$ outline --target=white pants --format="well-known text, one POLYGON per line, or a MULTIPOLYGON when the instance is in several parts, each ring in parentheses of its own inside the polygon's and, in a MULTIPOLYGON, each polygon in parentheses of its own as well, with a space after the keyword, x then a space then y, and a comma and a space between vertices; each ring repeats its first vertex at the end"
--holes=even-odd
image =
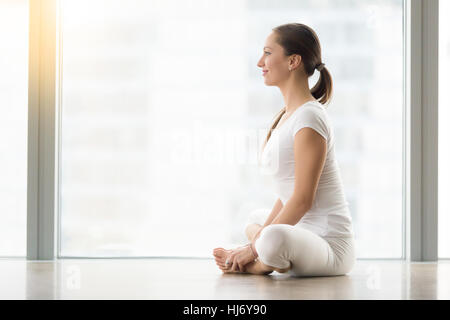
MULTIPOLYGON (((292 266, 288 273, 293 276, 328 276, 343 275, 351 271, 356 261, 354 242, 354 238, 322 237, 302 227, 285 224, 276 224, 265 227, 261 232, 259 237, 255 243, 255 248, 258 254, 258 259, 266 265, 282 269, 292 266)), ((248 223, 257 223, 262 224, 258 221, 248 223)))

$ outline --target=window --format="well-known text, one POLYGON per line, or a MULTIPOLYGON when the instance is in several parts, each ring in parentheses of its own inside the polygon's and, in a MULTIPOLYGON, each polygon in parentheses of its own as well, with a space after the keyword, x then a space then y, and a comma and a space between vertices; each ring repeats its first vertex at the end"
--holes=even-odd
POLYGON ((0 249, 0 256, 26 256, 26 221, 27 199, 27 161, 28 99, 28 28, 29 8, 27 0, 0 0, 0 110, 1 114, 0 121, 0 249))
MULTIPOLYGON (((402 0, 371 1, 302 2, 280 1, 85 1, 62 1, 62 110, 60 200, 60 256, 209 256, 216 245, 231 247, 245 243, 244 224, 249 214, 257 209, 270 210, 276 200, 270 182, 259 173, 256 160, 258 151, 274 116, 284 104, 278 88, 266 87, 256 65, 266 37, 274 26, 295 20, 309 25, 317 32, 322 45, 323 59, 334 78, 334 98, 328 110, 334 125, 337 156, 354 224, 359 258, 402 258, 402 155, 403 65, 402 0)), ((317 80, 316 74, 311 80, 311 88, 317 80)))
POLYGON ((449 107, 450 105, 450 99, 446 90, 450 85, 450 77, 448 73, 450 69, 450 24, 445 14, 450 12, 450 5, 449 1, 440 1, 439 4, 440 15, 439 20, 440 25, 439 29, 439 84, 439 137, 438 141, 439 147, 439 184, 438 205, 439 211, 438 222, 438 256, 441 258, 450 258, 450 236, 448 231, 450 226, 450 203, 448 196, 450 189, 450 171, 447 164, 450 163, 450 150, 448 140, 450 136, 450 132, 448 124, 450 117, 449 107))

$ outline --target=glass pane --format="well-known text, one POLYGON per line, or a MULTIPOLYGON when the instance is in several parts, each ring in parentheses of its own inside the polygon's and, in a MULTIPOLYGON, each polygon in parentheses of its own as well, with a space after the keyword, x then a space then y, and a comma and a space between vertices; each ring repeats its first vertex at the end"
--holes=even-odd
POLYGON ((29 9, 28 0, 0 0, 0 138, 0 256, 26 256, 26 220, 27 198, 27 154, 28 108, 28 29, 29 9))
MULTIPOLYGON (((211 256, 212 248, 242 245, 247 242, 244 234, 245 222, 251 213, 271 209, 276 200, 271 183, 257 168, 258 152, 273 118, 284 104, 278 88, 266 87, 257 64, 265 40, 273 27, 288 22, 302 22, 316 29, 321 41, 324 61, 334 77, 335 90, 334 99, 328 109, 335 129, 337 157, 354 222, 359 257, 402 257, 402 129, 403 61, 402 0, 369 1, 203 1, 63 1, 63 81, 61 213, 61 256, 211 256)), ((317 80, 316 74, 311 80, 311 88, 317 80)))
POLYGON ((440 13, 439 22, 439 93, 439 137, 438 141, 439 153, 439 183, 438 204, 439 208, 438 223, 438 254, 439 258, 450 258, 450 201, 448 196, 450 192, 450 170, 448 165, 450 162, 450 146, 448 142, 448 137, 450 137, 450 128, 448 124, 450 119, 450 98, 448 95, 448 89, 450 86, 450 77, 449 73, 450 67, 450 25, 447 15, 450 10, 450 1, 439 1, 439 8, 440 13))

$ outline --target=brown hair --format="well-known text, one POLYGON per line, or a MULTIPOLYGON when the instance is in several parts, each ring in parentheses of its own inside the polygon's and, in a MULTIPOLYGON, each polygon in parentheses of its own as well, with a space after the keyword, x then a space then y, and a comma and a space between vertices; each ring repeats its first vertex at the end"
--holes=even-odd
MULTIPOLYGON (((314 30, 304 24, 298 23, 291 23, 281 25, 272 29, 277 35, 276 42, 283 47, 285 56, 289 56, 293 54, 301 55, 305 74, 309 77, 313 75, 316 68, 320 71, 320 76, 318 82, 311 90, 311 94, 322 104, 328 105, 332 97, 333 83, 331 75, 327 68, 322 65, 321 48, 318 37, 314 30)), ((272 131, 275 129, 286 110, 283 107, 276 116, 273 124, 267 135, 263 148, 264 148, 271 135, 272 131)))

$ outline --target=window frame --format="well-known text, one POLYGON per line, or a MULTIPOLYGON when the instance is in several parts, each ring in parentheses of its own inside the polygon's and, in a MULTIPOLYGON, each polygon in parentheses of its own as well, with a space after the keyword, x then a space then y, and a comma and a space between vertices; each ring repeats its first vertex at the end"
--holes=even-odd
POLYGON ((56 153, 57 147, 55 138, 58 134, 56 125, 55 116, 57 116, 56 107, 60 105, 56 103, 57 92, 56 61, 57 43, 56 38, 57 30, 58 0, 29 0, 29 69, 28 114, 28 156, 27 191, 27 260, 54 260, 56 255, 56 216, 55 203, 58 186, 55 180, 56 176, 55 168, 58 168, 56 153))
MULTIPOLYGON (((402 200, 403 230, 402 234, 403 251, 401 260, 414 261, 438 261, 438 219, 438 82, 439 0, 403 0, 403 78, 404 82, 403 111, 403 175, 402 200)), ((62 60, 61 0, 29 0, 30 8, 29 61, 28 172, 27 201, 27 260, 52 260, 59 259, 60 246, 59 203, 61 169, 59 165, 61 145, 61 64, 62 60)))
POLYGON ((404 140, 404 210, 404 249, 406 261, 438 261, 438 255, 438 112, 438 74, 439 52, 438 48, 439 34, 439 0, 404 0, 404 11, 405 49, 404 56, 405 88, 404 95, 404 126, 403 130, 404 140))

